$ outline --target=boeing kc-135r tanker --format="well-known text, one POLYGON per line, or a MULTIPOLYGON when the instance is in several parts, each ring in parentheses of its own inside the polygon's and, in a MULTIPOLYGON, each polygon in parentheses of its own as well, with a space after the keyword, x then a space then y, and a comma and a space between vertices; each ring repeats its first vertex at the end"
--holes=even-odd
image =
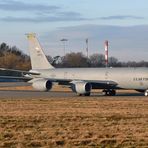
POLYGON ((91 94, 92 89, 103 89, 104 96, 105 95, 107 95, 112 96, 116 94, 116 90, 119 89, 131 89, 136 90, 140 92, 143 92, 145 96, 148 96, 148 68, 105 68, 56 68, 51 65, 48 61, 34 33, 29 33, 31 34, 27 34, 27 36, 29 43, 29 47, 31 62, 32 70, 28 72, 26 72, 28 77, 29 76, 31 80, 28 82, 32 83, 33 88, 40 91, 47 91, 51 90, 53 85, 55 81, 56 82, 60 85, 69 85, 70 88, 79 95, 83 95, 88 96, 91 94))

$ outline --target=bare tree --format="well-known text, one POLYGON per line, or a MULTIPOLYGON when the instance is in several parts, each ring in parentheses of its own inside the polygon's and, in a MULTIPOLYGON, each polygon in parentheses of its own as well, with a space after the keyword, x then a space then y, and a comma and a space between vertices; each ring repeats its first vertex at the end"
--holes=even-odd
POLYGON ((95 53, 96 54, 92 54, 89 59, 90 59, 91 67, 104 67, 105 65, 105 58, 103 54, 99 54, 95 53))
POLYGON ((67 67, 88 67, 89 63, 86 57, 80 52, 76 53, 72 52, 73 53, 69 53, 64 56, 62 60, 62 66, 67 67))
POLYGON ((13 69, 28 70, 31 68, 30 61, 30 60, 29 56, 28 56, 18 49, 16 46, 10 47, 5 43, 2 43, 0 46, 0 67, 8 68, 13 69))
POLYGON ((113 67, 117 67, 118 65, 118 59, 114 57, 109 57, 109 66, 113 67))

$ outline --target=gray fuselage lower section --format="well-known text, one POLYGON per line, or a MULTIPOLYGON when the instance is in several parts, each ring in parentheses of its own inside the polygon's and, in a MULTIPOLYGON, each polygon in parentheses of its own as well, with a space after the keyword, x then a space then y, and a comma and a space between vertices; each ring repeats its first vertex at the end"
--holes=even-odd
POLYGON ((106 81, 104 82, 111 81, 117 83, 116 88, 127 89, 131 89, 144 90, 148 89, 148 68, 58 68, 54 69, 38 70, 41 74, 41 78, 42 77, 49 79, 55 79, 75 81, 80 81, 93 82, 106 81))

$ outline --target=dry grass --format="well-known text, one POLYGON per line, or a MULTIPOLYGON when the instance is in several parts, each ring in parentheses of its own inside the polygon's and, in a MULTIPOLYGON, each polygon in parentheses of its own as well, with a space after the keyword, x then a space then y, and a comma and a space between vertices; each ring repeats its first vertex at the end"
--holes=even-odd
POLYGON ((134 97, 129 99, 120 97, 76 97, 71 97, 67 98, 33 99, 12 99, 6 99, 0 100, 0 147, 69 147, 120 147, 139 147, 139 148, 148 146, 148 99, 143 97, 134 97))

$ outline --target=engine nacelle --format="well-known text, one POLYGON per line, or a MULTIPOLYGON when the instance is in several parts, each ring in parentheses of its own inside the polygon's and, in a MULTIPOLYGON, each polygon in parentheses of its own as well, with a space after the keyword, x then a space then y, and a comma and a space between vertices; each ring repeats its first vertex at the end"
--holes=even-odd
POLYGON ((42 91, 49 91, 52 87, 52 82, 48 80, 43 79, 39 79, 39 80, 34 81, 32 85, 35 90, 42 91))
POLYGON ((83 82, 79 81, 81 82, 76 82, 72 83, 71 87, 73 92, 75 92, 81 95, 89 94, 90 93, 92 88, 91 84, 86 82, 83 82))

